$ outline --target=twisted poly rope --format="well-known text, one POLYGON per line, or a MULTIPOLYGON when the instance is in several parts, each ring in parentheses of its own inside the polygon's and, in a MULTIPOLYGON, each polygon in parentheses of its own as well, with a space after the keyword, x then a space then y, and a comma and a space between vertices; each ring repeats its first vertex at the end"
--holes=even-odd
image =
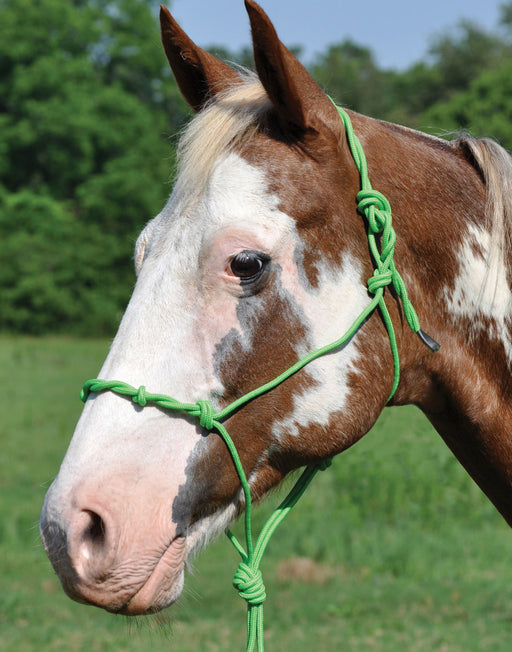
POLYGON ((269 518, 262 529, 254 547, 252 533, 252 505, 249 485, 237 450, 222 421, 240 407, 274 388, 315 359, 340 347, 348 342, 376 308, 380 309, 389 336, 394 365, 394 379, 390 399, 393 395, 399 382, 399 360, 395 334, 389 313, 383 297, 385 287, 392 285, 401 301, 406 319, 409 325, 433 351, 439 348, 438 344, 421 331, 416 313, 407 295, 405 285, 394 264, 394 250, 396 235, 392 226, 391 207, 386 197, 372 188, 369 180, 366 159, 360 141, 355 135, 348 115, 341 109, 336 107, 343 121, 353 157, 361 176, 361 191, 357 194, 358 210, 367 218, 369 247, 376 266, 374 274, 368 281, 368 291, 375 296, 343 336, 333 342, 310 353, 271 381, 249 392, 221 410, 216 412, 210 401, 200 400, 195 403, 184 403, 164 394, 148 393, 144 385, 136 388, 124 382, 93 379, 86 382, 82 388, 81 399, 85 402, 90 394, 108 390, 129 398, 143 408, 150 403, 170 411, 183 413, 198 419, 200 426, 209 431, 217 431, 228 448, 241 483, 245 500, 245 549, 230 531, 226 532, 231 542, 242 558, 234 577, 233 584, 248 605, 247 652, 252 652, 256 644, 258 652, 264 652, 263 631, 263 603, 267 595, 259 567, 269 541, 278 526, 300 498, 318 471, 326 469, 330 464, 330 460, 306 467, 290 492, 269 518), (376 238, 381 235, 381 248, 380 252, 376 238))
POLYGON ((369 178, 367 160, 362 145, 354 131, 350 118, 344 109, 337 106, 333 100, 329 97, 343 122, 348 143, 355 163, 360 175, 361 189, 357 195, 358 211, 365 216, 368 224, 367 235, 371 253, 376 266, 373 276, 367 282, 368 291, 375 295, 384 322, 388 331, 395 368, 393 386, 388 401, 393 397, 399 382, 399 371, 400 367, 393 326, 383 295, 386 286, 392 285, 401 302, 404 315, 411 330, 418 335, 423 343, 435 352, 441 347, 438 343, 421 330, 417 314, 408 296, 405 284, 394 263, 396 236, 392 223, 392 210, 388 199, 380 192, 373 189, 369 178), (381 247, 380 252, 376 238, 379 234, 381 238, 381 247))

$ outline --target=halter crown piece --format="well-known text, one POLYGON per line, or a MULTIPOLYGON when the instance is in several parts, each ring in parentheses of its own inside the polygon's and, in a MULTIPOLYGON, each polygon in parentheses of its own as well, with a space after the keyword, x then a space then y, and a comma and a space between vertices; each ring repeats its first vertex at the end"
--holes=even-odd
POLYGON ((367 283, 368 291, 374 297, 343 336, 335 341, 310 353, 274 379, 242 396, 217 412, 209 400, 200 400, 193 404, 181 402, 167 395, 149 393, 143 385, 137 389, 124 382, 95 379, 85 381, 80 398, 85 402, 90 394, 108 391, 127 397, 140 406, 154 405, 173 412, 178 412, 197 418, 200 426, 209 431, 215 431, 220 435, 229 451, 241 483, 245 501, 245 548, 229 529, 225 532, 242 559, 234 576, 233 584, 248 606, 247 644, 246 651, 253 652, 255 645, 258 652, 264 652, 263 629, 263 603, 266 597, 265 588, 259 567, 269 541, 277 527, 300 498, 318 471, 326 469, 331 464, 330 460, 306 467, 290 492, 268 519, 254 545, 252 533, 252 504, 249 485, 235 445, 222 422, 240 407, 274 388, 314 360, 342 346, 351 339, 374 310, 379 308, 389 336, 394 366, 394 380, 389 400, 394 394, 399 382, 400 366, 395 333, 389 313, 383 297, 385 288, 391 284, 402 304, 404 315, 409 326, 432 351, 438 351, 439 345, 420 329, 418 317, 408 297, 405 285, 394 264, 394 250, 396 235, 392 225, 392 214, 389 202, 385 196, 372 188, 368 175, 367 161, 359 139, 355 134, 348 113, 335 105, 344 124, 351 152, 361 177, 361 189, 357 196, 359 212, 365 216, 368 224, 368 242, 375 265, 374 273, 367 283), (380 236, 380 249, 376 236, 380 236))

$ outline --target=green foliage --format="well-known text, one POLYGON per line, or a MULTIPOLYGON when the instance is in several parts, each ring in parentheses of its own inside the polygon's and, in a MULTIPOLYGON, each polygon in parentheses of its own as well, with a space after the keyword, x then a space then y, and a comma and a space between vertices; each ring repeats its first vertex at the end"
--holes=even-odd
POLYGON ((170 96, 177 95, 176 87, 163 72, 166 66, 157 37, 157 26, 147 4, 136 0, 119 0, 115 2, 86 2, 6 0, 1 8, 4 30, 0 45, 0 151, 1 155, 0 182, 4 189, 0 219, 5 254, 0 272, 1 310, 0 329, 36 333, 58 330, 97 333, 114 331, 133 282, 131 255, 136 236, 145 222, 160 210, 169 191, 168 182, 175 153, 167 141, 168 129, 184 118, 183 111, 168 121, 163 93, 165 78, 170 96))
POLYGON ((487 32, 474 23, 467 21, 463 21, 458 25, 456 30, 452 30, 436 38, 430 49, 433 65, 439 72, 442 80, 441 95, 436 99, 443 99, 443 95, 450 94, 466 88, 480 73, 499 64, 507 49, 505 43, 495 34, 487 32))
MULTIPOLYGON (((53 330, 81 332, 85 334, 95 331, 108 330, 118 321, 128 293, 116 281, 116 263, 120 274, 123 270, 126 254, 118 237, 103 233, 99 224, 87 225, 76 218, 65 202, 59 202, 48 196, 35 194, 28 189, 15 193, 4 193, 0 198, 0 235, 4 249, 0 277, 2 288, 0 295, 0 312, 5 330, 39 334, 53 330)), ((127 278, 124 285, 128 288, 127 278)))
POLYGON ((375 62, 372 51, 349 40, 339 44, 331 46, 325 54, 318 57, 311 69, 312 75, 321 86, 328 89, 338 103, 366 114, 373 115, 383 115, 388 111, 393 100, 386 92, 395 74, 380 70, 375 62))
MULTIPOLYGON (((502 68, 506 63, 512 61, 512 33, 511 26, 512 2, 502 6, 501 31, 489 32, 468 21, 463 21, 455 28, 440 35, 433 40, 426 60, 418 62, 402 72, 382 70, 375 61, 372 51, 348 40, 330 47, 326 54, 319 56, 312 66, 311 71, 316 80, 341 103, 359 112, 383 119, 417 128, 424 124, 423 114, 436 104, 449 102, 456 95, 466 91, 479 77, 502 68)), ((439 129, 445 128, 443 124, 438 124, 439 129)), ((504 103, 506 90, 502 91, 504 103)), ((512 135, 512 126, 507 132, 512 135)), ((508 135, 504 142, 510 142, 508 135)), ((498 90, 493 93, 497 98, 498 90)), ((431 117, 437 114, 427 113, 431 117)), ((456 125, 460 128, 466 125, 456 125)))
POLYGON ((60 320, 67 312, 66 306, 74 303, 68 293, 73 291, 67 284, 69 274, 73 267, 73 249, 66 245, 73 236, 73 219, 63 205, 47 196, 38 196, 26 189, 15 194, 5 194, 0 205, 0 235, 4 249, 4 255, 1 273, 2 281, 2 292, 0 296, 0 311, 4 325, 9 329, 31 332, 40 332, 53 326, 53 320, 60 320))
POLYGON ((435 105, 423 115, 422 122, 425 129, 429 129, 440 132, 440 128, 449 131, 465 130, 476 136, 487 136, 497 140, 507 149, 512 150, 512 57, 499 67, 483 73, 470 84, 468 89, 454 95, 450 100, 435 105))

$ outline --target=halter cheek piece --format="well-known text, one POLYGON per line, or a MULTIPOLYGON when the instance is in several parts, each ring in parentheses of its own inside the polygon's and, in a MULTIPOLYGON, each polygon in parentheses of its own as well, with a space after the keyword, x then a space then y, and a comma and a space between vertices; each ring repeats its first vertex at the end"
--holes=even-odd
POLYGON ((256 644, 258 652, 263 652, 263 603, 266 597, 264 584, 259 566, 268 543, 275 530, 302 495, 317 472, 330 466, 330 460, 306 467, 288 495, 267 521, 254 544, 252 534, 252 505, 249 485, 235 445, 222 422, 240 407, 274 388, 314 360, 342 346, 351 339, 375 309, 379 309, 388 333, 394 366, 394 378, 389 400, 393 397, 399 382, 400 368, 395 332, 384 298, 384 289, 391 285, 401 302, 405 318, 410 327, 433 352, 440 348, 438 343, 420 329, 418 317, 408 297, 405 285, 394 264, 394 251, 396 235, 392 225, 392 216, 390 203, 384 195, 372 188, 368 175, 367 161, 361 144, 353 129, 349 116, 343 109, 336 107, 344 125, 351 152, 361 177, 361 190, 357 195, 358 211, 366 217, 368 228, 367 235, 371 254, 375 264, 375 271, 367 283, 368 291, 373 297, 369 304, 340 339, 310 353, 274 379, 239 398, 221 410, 217 412, 209 400, 201 400, 191 404, 181 402, 167 395, 149 393, 143 385, 137 389, 126 383, 96 379, 86 381, 82 389, 81 398, 85 402, 90 394, 109 390, 117 394, 128 397, 139 406, 153 405, 196 418, 203 429, 217 432, 226 444, 240 480, 245 500, 245 548, 228 529, 226 533, 234 547, 238 550, 242 560, 234 576, 233 584, 248 605, 247 652, 252 652, 256 644), (380 248, 376 237, 380 235, 380 248))

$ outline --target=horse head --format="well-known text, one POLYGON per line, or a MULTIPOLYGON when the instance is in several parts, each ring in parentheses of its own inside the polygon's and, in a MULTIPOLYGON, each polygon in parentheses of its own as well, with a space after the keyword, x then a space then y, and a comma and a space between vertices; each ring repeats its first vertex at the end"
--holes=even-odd
MULTIPOLYGON (((164 209, 143 229, 134 251, 138 282, 100 375, 192 404, 206 399, 217 411, 283 372, 310 351, 339 338, 369 304, 366 282, 373 272, 365 226, 356 204, 360 181, 337 110, 301 64, 280 41, 270 20, 254 1, 245 0, 252 28, 256 74, 236 71, 195 45, 163 7, 160 14, 164 49, 184 97, 197 114, 181 138, 176 185, 164 209)), ((40 524, 45 547, 67 593, 74 599, 130 615, 158 611, 175 601, 182 591, 186 559, 222 531, 244 509, 244 497, 233 461, 221 438, 198 424, 195 418, 153 406, 142 408, 144 396, 138 395, 138 404, 115 393, 90 394, 60 470, 47 495, 40 524)), ((312 362, 273 389, 242 405, 225 422, 239 455, 254 499, 258 501, 294 469, 330 458, 358 441, 371 427, 387 402, 393 383, 393 363, 384 323, 375 312, 344 345, 312 362)), ((400 328, 400 307, 391 294, 386 298, 406 367, 409 360, 423 357, 408 330, 400 328)), ((373 136, 362 122, 360 131, 369 142, 373 136)))

